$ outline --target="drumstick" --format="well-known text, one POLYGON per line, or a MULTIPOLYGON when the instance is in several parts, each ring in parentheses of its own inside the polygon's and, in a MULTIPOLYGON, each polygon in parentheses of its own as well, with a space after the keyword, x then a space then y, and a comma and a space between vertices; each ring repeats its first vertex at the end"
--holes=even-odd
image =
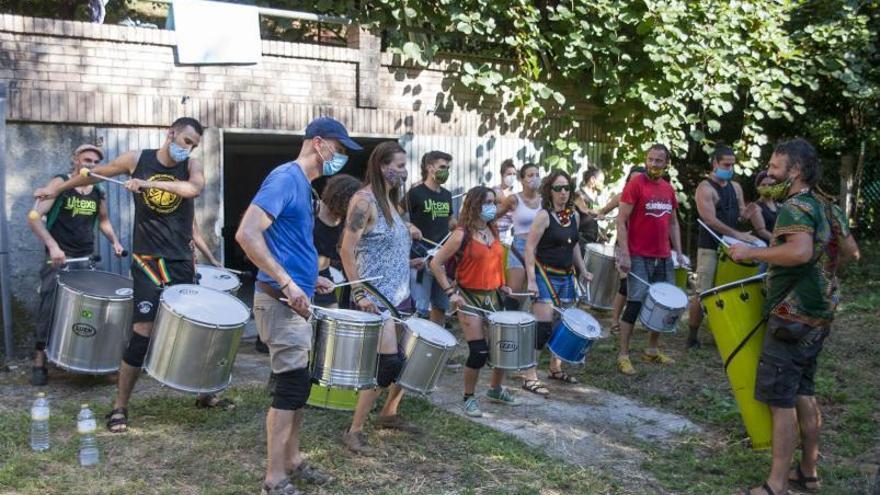
POLYGON ((637 275, 636 275, 631 271, 627 274, 633 277, 637 280, 650 287, 652 284, 643 279, 637 275))
POLYGON ((467 192, 465 192, 455 195, 452 196, 452 199, 456 199, 463 196, 467 194, 467 192))
POLYGON ((373 276, 375 277, 370 277, 352 281, 341 283, 334 283, 334 288, 336 288, 348 285, 364 282, 382 279, 384 277, 382 276, 373 276))
POLYGON ((123 186, 125 185, 125 182, 114 178, 112 178, 95 173, 86 168, 82 168, 80 171, 80 175, 84 177, 92 176, 99 179, 117 184, 123 186))
MULTIPOLYGON (((100 262, 102 257, 99 255, 92 255, 90 256, 86 256, 74 258, 65 258, 65 264, 89 261, 100 262)), ((52 264, 52 260, 47 260, 45 264, 52 264)))
POLYGON ((221 268, 225 269, 225 270, 237 275, 245 275, 247 272, 242 271, 224 267, 221 268))
POLYGON ((459 309, 454 310, 452 314, 459 312, 473 317, 480 318, 479 314, 463 310, 459 308, 459 309))
POLYGON ((529 292, 517 293, 519 292, 510 292, 506 295, 517 297, 533 297, 533 294, 529 292))
POLYGON ((40 216, 39 212, 36 210, 40 202, 39 198, 35 200, 33 208, 28 212, 28 219, 31 220, 35 220, 39 218, 40 216))
POLYGON ((492 314, 492 312, 488 310, 486 310, 482 308, 466 304, 464 304, 463 307, 467 307, 468 308, 477 310, 487 314, 492 314))
POLYGON ((697 222, 720 243, 726 248, 730 247, 728 243, 726 242, 720 237, 707 225, 699 218, 697 218, 697 222))

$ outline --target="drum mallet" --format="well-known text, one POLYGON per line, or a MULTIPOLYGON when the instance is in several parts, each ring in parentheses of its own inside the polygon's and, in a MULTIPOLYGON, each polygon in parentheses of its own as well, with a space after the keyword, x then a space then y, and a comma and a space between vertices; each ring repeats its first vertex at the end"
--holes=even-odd
POLYGON ((701 226, 720 243, 726 248, 731 247, 707 225, 700 219, 698 217, 697 221, 699 224, 701 226))
POLYGON ((37 208, 41 200, 39 198, 35 200, 35 202, 33 208, 29 211, 27 216, 29 220, 35 220, 39 219, 41 215, 40 214, 37 210, 37 208))
POLYGON ((375 277, 370 277, 352 281, 340 283, 334 283, 333 286, 335 288, 365 282, 377 280, 384 278, 383 276, 373 276, 375 277))
POLYGON ((230 269, 232 268, 221 267, 225 270, 237 275, 244 275, 247 273, 249 274, 249 272, 246 272, 240 270, 230 269))
MULTIPOLYGON (((72 263, 91 261, 97 263, 101 261, 102 257, 96 254, 94 255, 86 256, 74 258, 68 258, 65 260, 65 264, 72 263)), ((47 260, 45 264, 52 264, 52 260, 47 260)))
POLYGON ((125 182, 114 178, 112 178, 95 173, 90 170, 86 168, 82 168, 80 171, 80 175, 84 177, 88 177, 90 176, 106 181, 118 184, 118 185, 125 186, 125 182))

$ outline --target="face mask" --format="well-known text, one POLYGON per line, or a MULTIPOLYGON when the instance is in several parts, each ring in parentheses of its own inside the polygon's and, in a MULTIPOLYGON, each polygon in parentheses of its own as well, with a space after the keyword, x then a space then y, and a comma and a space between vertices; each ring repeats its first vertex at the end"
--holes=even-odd
POLYGON ((444 184, 448 179, 450 174, 448 169, 439 169, 435 172, 434 177, 438 184, 444 184))
POLYGON ((648 177, 652 180, 656 180, 661 178, 664 174, 665 170, 664 168, 654 167, 649 167, 646 173, 648 177))
POLYGON ((492 221, 496 217, 497 208, 495 204, 483 204, 481 211, 480 216, 483 221, 488 222, 492 221))
POLYGON ((516 178, 516 176, 514 175, 508 175, 503 177, 503 182, 504 186, 509 188, 514 186, 516 178))
POLYGON ((789 189, 790 189, 792 182, 790 178, 786 178, 784 181, 778 182, 772 185, 764 186, 759 186, 756 191, 763 197, 770 198, 776 200, 782 200, 787 198, 789 189))
POLYGON ((398 187, 402 186, 406 181, 407 175, 406 171, 399 172, 390 168, 383 173, 384 179, 389 183, 391 188, 398 187))
POLYGON ((719 169, 714 170, 714 175, 720 180, 728 181, 732 179, 734 175, 733 170, 719 169))
POLYGON ((534 177, 530 179, 527 182, 528 187, 534 190, 538 189, 540 186, 540 178, 538 177, 534 177))
POLYGON ((333 151, 330 160, 325 159, 322 153, 318 149, 318 153, 323 162, 323 175, 327 176, 336 174, 344 167, 348 160, 348 156, 333 151))
POLYGON ((178 145, 172 141, 169 145, 168 151, 170 156, 175 163, 179 163, 184 161, 189 158, 190 150, 186 148, 182 147, 178 145))

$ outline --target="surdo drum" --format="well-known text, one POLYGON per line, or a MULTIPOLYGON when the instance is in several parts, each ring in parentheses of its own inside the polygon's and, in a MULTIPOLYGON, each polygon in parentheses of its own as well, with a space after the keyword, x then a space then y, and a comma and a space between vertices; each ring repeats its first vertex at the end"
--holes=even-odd
POLYGON ((547 345, 551 352, 562 360, 572 364, 582 364, 585 360, 586 353, 595 341, 601 334, 601 327, 594 317, 577 308, 569 308, 563 311, 561 318, 555 327, 553 335, 547 345))
POLYGON ((487 315, 488 327, 487 338, 489 349, 489 365, 495 368, 507 370, 519 370, 531 368, 537 365, 537 353, 535 349, 537 324, 535 318, 529 313, 518 311, 501 311, 487 315))
POLYGON ((417 318, 410 318, 405 321, 400 341, 400 349, 406 357, 406 361, 397 380, 398 385, 410 391, 423 394, 429 394, 435 390, 437 381, 445 368, 447 362, 455 350, 456 340, 452 334, 442 327, 428 320, 417 318))
POLYGON ((612 309, 614 296, 618 292, 620 280, 616 266, 614 246, 595 243, 591 243, 587 245, 585 262, 587 271, 592 275, 592 279, 588 285, 582 298, 581 302, 595 309, 608 310, 612 309))
POLYGON ((196 264, 196 271, 198 284, 209 288, 228 293, 235 296, 241 286, 241 282, 238 276, 228 270, 210 265, 202 264, 196 264))
POLYGON ((382 316, 354 310, 336 309, 324 309, 315 307, 313 311, 313 324, 315 328, 315 337, 313 349, 312 379, 322 386, 355 389, 359 390, 377 387, 378 353, 379 340, 384 321, 382 316))
POLYGON ((639 315, 639 319, 644 326, 653 331, 664 333, 676 332, 677 324, 682 314, 687 308, 688 300, 684 291, 674 285, 663 282, 651 284, 639 315))

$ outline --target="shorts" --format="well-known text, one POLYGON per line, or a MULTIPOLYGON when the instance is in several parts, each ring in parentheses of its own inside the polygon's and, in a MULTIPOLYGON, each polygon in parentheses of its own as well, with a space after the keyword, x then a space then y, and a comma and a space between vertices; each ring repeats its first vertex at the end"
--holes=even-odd
POLYGON ((797 396, 815 396, 815 376, 818 356, 823 347, 824 340, 828 334, 828 327, 810 327, 805 324, 771 316, 767 325, 767 331, 758 365, 755 392, 755 399, 772 407, 791 408, 795 406, 797 396), (804 332, 805 336, 798 341, 786 341, 773 336, 778 327, 786 327, 804 332))
POLYGON ((511 251, 508 255, 507 260, 507 268, 510 269, 515 268, 524 269, 524 265, 517 255, 513 252, 515 249, 524 260, 524 257, 527 235, 515 235, 511 244, 511 251))
POLYGON ((426 267, 422 270, 411 270, 410 279, 411 294, 414 301, 416 310, 419 315, 426 317, 431 309, 437 309, 445 312, 449 306, 449 302, 448 297, 442 289, 430 270, 426 267))
POLYGON ((504 310, 502 304, 498 290, 481 290, 460 288, 461 295, 469 305, 475 306, 485 310, 495 312, 504 310))
POLYGON ((161 294, 165 287, 180 284, 196 284, 195 266, 193 260, 163 260, 167 279, 163 286, 156 283, 162 278, 162 272, 158 258, 149 259, 141 257, 157 280, 150 276, 139 266, 133 255, 132 257, 131 271, 133 282, 133 299, 134 309, 132 319, 134 323, 154 322, 161 294))
POLYGON ((702 248, 698 249, 696 276, 697 278, 696 283, 697 295, 713 288, 714 284, 714 280, 718 262, 718 254, 717 250, 702 248))
POLYGON ((271 373, 278 374, 308 367, 313 332, 312 325, 304 318, 295 312, 287 305, 256 289, 254 296, 254 302, 253 311, 260 340, 269 347, 271 373))
POLYGON ((647 296, 649 287, 643 282, 636 279, 633 275, 637 276, 651 284, 658 282, 663 282, 674 284, 673 264, 671 258, 652 258, 637 256, 632 256, 630 274, 627 279, 627 301, 643 302, 647 296))
POLYGON ((570 304, 577 300, 577 296, 574 277, 571 273, 559 273, 550 268, 545 269, 546 279, 542 273, 542 271, 537 265, 535 269, 536 283, 538 290, 538 295, 535 302, 559 305, 570 304))

